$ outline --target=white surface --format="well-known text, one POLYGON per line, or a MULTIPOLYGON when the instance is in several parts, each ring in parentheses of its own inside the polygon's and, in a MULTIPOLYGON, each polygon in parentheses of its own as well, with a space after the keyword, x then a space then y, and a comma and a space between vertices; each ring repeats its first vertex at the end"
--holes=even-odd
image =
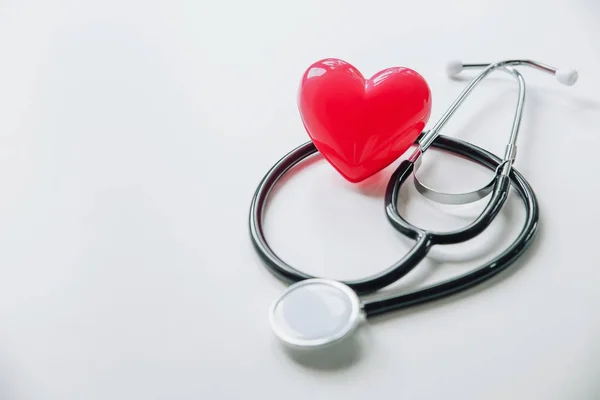
MULTIPOLYGON (((589 0, 523 1, 275 1, 4 1, 0 3, 0 222, 0 398, 10 400, 247 399, 251 398, 322 399, 600 399, 600 297, 599 214, 600 78, 600 2, 589 0), (247 209, 256 184, 275 160, 306 139, 295 105, 299 77, 309 64, 323 57, 342 57, 368 75, 388 66, 405 65, 422 73, 433 91, 432 124, 466 84, 446 78, 444 67, 448 58, 480 63, 521 56, 580 71, 577 85, 565 88, 550 76, 522 68, 529 87, 516 167, 528 178, 540 199, 541 217, 539 237, 517 267, 490 284, 460 296, 372 321, 362 332, 360 353, 332 368, 300 362, 284 354, 270 330, 267 309, 284 288, 258 261, 247 236, 247 209)), ((315 162, 290 178, 276 195, 267 214, 268 235, 274 249, 300 269, 330 278, 354 278, 375 272, 402 256, 411 243, 393 231, 383 216, 382 195, 390 170, 357 187, 347 183, 323 162, 315 162)), ((515 83, 500 73, 482 86, 442 133, 466 139, 501 154, 509 132, 515 101, 515 83)), ((429 260, 397 286, 407 289, 466 271, 498 253, 516 234, 523 215, 513 198, 487 232, 470 243, 433 250, 429 260)), ((423 168, 426 181, 447 190, 473 189, 488 176, 461 161, 429 155, 423 168)), ((412 188, 403 209, 409 219, 430 228, 449 229, 468 222, 482 205, 448 214, 419 198, 412 188)))
POLYGON ((272 329, 284 345, 305 348, 316 348, 325 345, 333 345, 353 332, 361 320, 361 308, 359 298, 350 288, 335 281, 320 279, 308 279, 290 286, 274 304, 271 311, 270 318, 272 329))

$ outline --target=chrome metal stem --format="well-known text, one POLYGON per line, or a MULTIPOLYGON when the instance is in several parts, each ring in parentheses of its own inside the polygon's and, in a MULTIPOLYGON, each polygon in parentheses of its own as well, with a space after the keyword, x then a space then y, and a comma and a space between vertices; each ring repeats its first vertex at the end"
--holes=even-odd
MULTIPOLYGON (((489 64, 462 64, 463 69, 485 68, 478 76, 471 81, 433 127, 421 139, 418 143, 422 152, 426 151, 438 135, 440 131, 472 91, 484 78, 497 69, 502 69, 511 72, 519 80, 520 88, 523 88, 523 100, 524 98, 524 90, 523 79, 517 71, 506 67, 521 65, 530 66, 551 74, 555 74, 557 69, 551 66, 537 62, 528 60, 507 60, 489 64)), ((520 122, 520 118, 515 120, 511 134, 511 141, 515 144, 520 122)), ((522 113, 522 101, 521 106, 516 112, 517 114, 522 113)), ((518 98, 521 99, 521 91, 518 98)))

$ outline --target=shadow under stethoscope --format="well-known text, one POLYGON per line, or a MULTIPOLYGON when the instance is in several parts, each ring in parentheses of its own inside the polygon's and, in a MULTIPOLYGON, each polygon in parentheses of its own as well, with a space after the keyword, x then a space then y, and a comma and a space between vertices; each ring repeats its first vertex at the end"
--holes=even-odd
MULTIPOLYGON (((14 371, 11 371, 13 365, 7 365, 7 358, 3 358, 4 362, 0 364, 0 399, 20 399, 25 397, 25 393, 20 389, 24 388, 18 388, 15 381, 14 371)), ((5 354, 3 351, 2 353, 3 357, 5 354)))
POLYGON ((359 363, 364 354, 365 330, 349 336, 345 338, 340 342, 336 342, 330 346, 313 349, 304 349, 289 347, 291 346, 280 345, 289 357, 298 364, 306 368, 321 371, 346 369, 350 368, 359 363))

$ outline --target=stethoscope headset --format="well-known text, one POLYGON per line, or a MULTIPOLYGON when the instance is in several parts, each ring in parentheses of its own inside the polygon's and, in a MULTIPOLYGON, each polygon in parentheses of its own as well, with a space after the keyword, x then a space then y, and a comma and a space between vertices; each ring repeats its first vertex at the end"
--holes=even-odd
POLYGON ((489 64, 463 64, 459 62, 449 63, 447 71, 450 76, 456 75, 464 69, 485 69, 470 82, 431 129, 423 132, 416 141, 416 148, 409 158, 401 162, 390 178, 385 193, 385 210, 388 221, 398 231, 414 241, 414 245, 404 257, 382 271, 365 278, 343 282, 311 276, 287 264, 269 247, 263 229, 265 207, 271 191, 280 179, 297 164, 318 152, 312 141, 305 143, 288 153, 271 168, 260 182, 252 199, 249 216, 249 232, 255 249, 267 268, 277 277, 291 284, 273 304, 270 311, 270 322, 275 335, 285 344, 293 348, 315 349, 334 344, 350 337, 364 319, 447 297, 485 282, 506 269, 526 251, 536 236, 539 218, 539 206, 534 192, 527 180, 513 166, 517 152, 516 142, 521 123, 526 91, 524 78, 513 66, 524 65, 555 75, 559 83, 572 86, 578 78, 576 70, 562 70, 530 60, 510 60, 489 64), (472 239, 484 231, 499 213, 508 197, 511 186, 517 191, 525 210, 525 220, 517 237, 504 251, 475 270, 451 279, 407 293, 373 294, 379 290, 399 280, 416 267, 426 257, 432 246, 462 243, 472 239), (465 141, 441 135, 440 131, 476 86, 491 73, 499 69, 510 74, 518 81, 518 98, 510 136, 502 159, 488 151, 465 141), (468 204, 490 196, 487 205, 475 220, 463 228, 448 232, 431 231, 413 225, 400 215, 397 205, 401 187, 411 175, 417 191, 432 201, 444 204, 468 204), (423 154, 432 147, 466 159, 495 172, 492 180, 480 189, 466 193, 446 193, 435 190, 422 183, 417 176, 423 154), (367 300, 358 296, 372 294, 367 300))

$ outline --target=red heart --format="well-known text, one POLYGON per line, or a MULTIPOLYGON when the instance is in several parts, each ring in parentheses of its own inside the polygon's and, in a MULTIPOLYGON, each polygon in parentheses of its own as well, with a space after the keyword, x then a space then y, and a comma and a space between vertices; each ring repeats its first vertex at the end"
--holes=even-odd
POLYGON ((319 151, 337 171, 349 181, 356 183, 368 178, 389 165, 403 154, 412 145, 427 123, 431 110, 431 95, 429 87, 423 77, 413 70, 403 67, 395 67, 382 70, 367 81, 356 68, 344 61, 330 58, 319 61, 311 65, 304 74, 300 86, 298 105, 303 123, 311 139, 319 151))

